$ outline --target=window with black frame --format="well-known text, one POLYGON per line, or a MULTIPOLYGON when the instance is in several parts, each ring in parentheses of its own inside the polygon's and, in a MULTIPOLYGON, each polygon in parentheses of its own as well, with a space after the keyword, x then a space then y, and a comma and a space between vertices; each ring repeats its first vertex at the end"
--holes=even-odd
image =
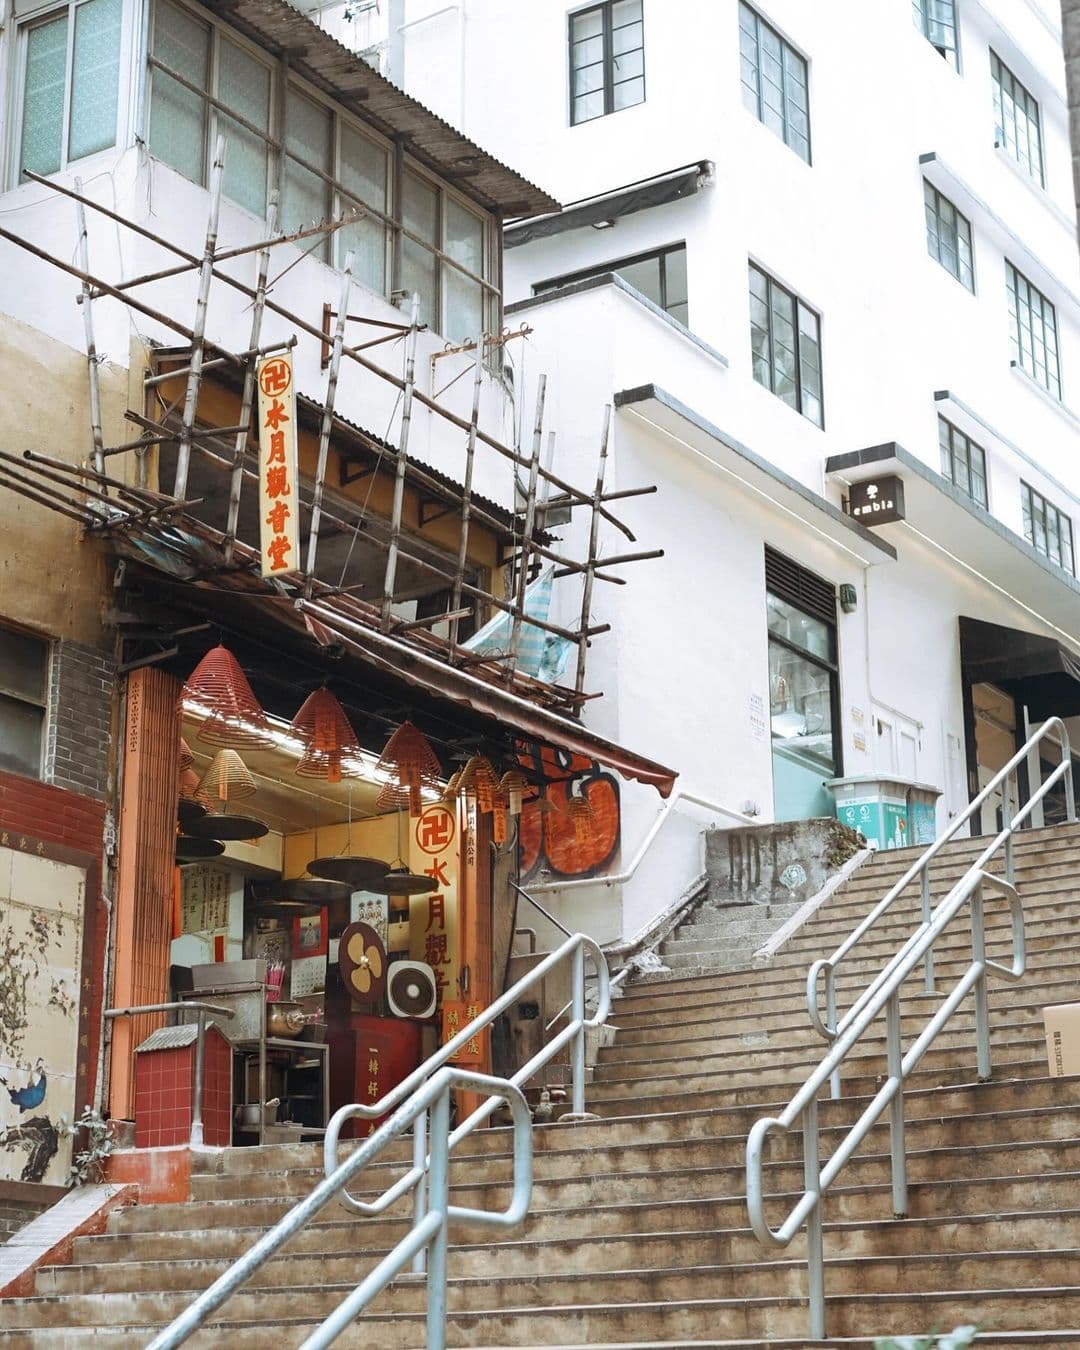
POLYGON ((946 419, 939 415, 939 444, 941 456, 941 473, 956 486, 984 508, 988 507, 987 478, 985 452, 981 447, 946 419))
POLYGON ((535 284, 532 292, 539 294, 607 273, 615 273, 647 298, 685 326, 688 322, 687 268, 685 243, 602 264, 535 284))
POLYGON ((46 711, 50 645, 45 639, 23 632, 0 627, 0 769, 34 778, 41 777, 46 711))
POLYGON ((570 123, 577 125, 644 102, 645 92, 642 0, 606 0, 569 15, 570 123))
POLYGON ((1021 481, 1022 515, 1025 538, 1040 553, 1069 573, 1075 575, 1075 557, 1072 522, 1070 518, 1025 482, 1021 481))
POLYGON ((820 319, 816 312, 751 262, 749 271, 752 365, 754 379, 819 427, 823 427, 822 374, 820 319))

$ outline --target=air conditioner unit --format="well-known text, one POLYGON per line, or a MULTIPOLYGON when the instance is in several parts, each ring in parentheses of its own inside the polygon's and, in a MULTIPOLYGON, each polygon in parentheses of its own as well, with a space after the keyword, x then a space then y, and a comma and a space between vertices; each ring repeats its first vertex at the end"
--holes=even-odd
POLYGON ((396 1016, 416 1020, 430 1018, 436 1010, 437 988, 434 972, 426 963, 411 961, 398 961, 389 968, 386 991, 390 1011, 396 1016))

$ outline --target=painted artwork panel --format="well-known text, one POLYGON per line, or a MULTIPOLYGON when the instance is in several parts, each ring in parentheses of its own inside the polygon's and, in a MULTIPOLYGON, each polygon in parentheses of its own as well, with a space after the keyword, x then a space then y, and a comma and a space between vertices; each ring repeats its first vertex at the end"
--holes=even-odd
POLYGON ((0 1179, 64 1185, 71 1164, 71 1137, 66 1131, 75 1114, 79 1041, 79 1014, 86 871, 79 866, 0 847, 0 1179))

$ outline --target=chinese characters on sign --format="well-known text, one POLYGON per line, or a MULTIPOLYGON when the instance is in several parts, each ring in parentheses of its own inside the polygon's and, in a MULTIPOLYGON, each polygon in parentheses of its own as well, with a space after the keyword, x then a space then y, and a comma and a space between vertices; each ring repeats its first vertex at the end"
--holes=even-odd
POLYGON ((259 475, 261 575, 266 576, 283 574, 299 569, 299 504, 295 391, 291 354, 283 353, 261 359, 257 369, 259 429, 259 475))
POLYGON ((459 851, 457 845, 457 821, 455 811, 442 804, 429 806, 415 822, 412 853, 413 868, 433 879, 438 885, 433 893, 413 897, 411 902, 410 957, 431 965, 437 988, 437 1008, 441 1009, 445 1000, 457 998, 460 960, 458 942, 459 851))

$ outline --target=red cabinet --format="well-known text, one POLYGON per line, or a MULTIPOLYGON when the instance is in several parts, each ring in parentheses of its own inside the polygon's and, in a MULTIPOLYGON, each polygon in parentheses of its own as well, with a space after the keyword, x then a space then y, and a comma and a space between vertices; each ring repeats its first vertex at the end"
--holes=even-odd
MULTIPOLYGON (((356 1102, 367 1104, 379 1101, 419 1066, 421 1051, 421 1024, 406 1019, 351 1013, 329 1029, 331 1093, 331 1111, 356 1102)), ((383 1119, 368 1121, 357 1118, 348 1123, 341 1132, 342 1138, 362 1137, 374 1132, 383 1119)))

